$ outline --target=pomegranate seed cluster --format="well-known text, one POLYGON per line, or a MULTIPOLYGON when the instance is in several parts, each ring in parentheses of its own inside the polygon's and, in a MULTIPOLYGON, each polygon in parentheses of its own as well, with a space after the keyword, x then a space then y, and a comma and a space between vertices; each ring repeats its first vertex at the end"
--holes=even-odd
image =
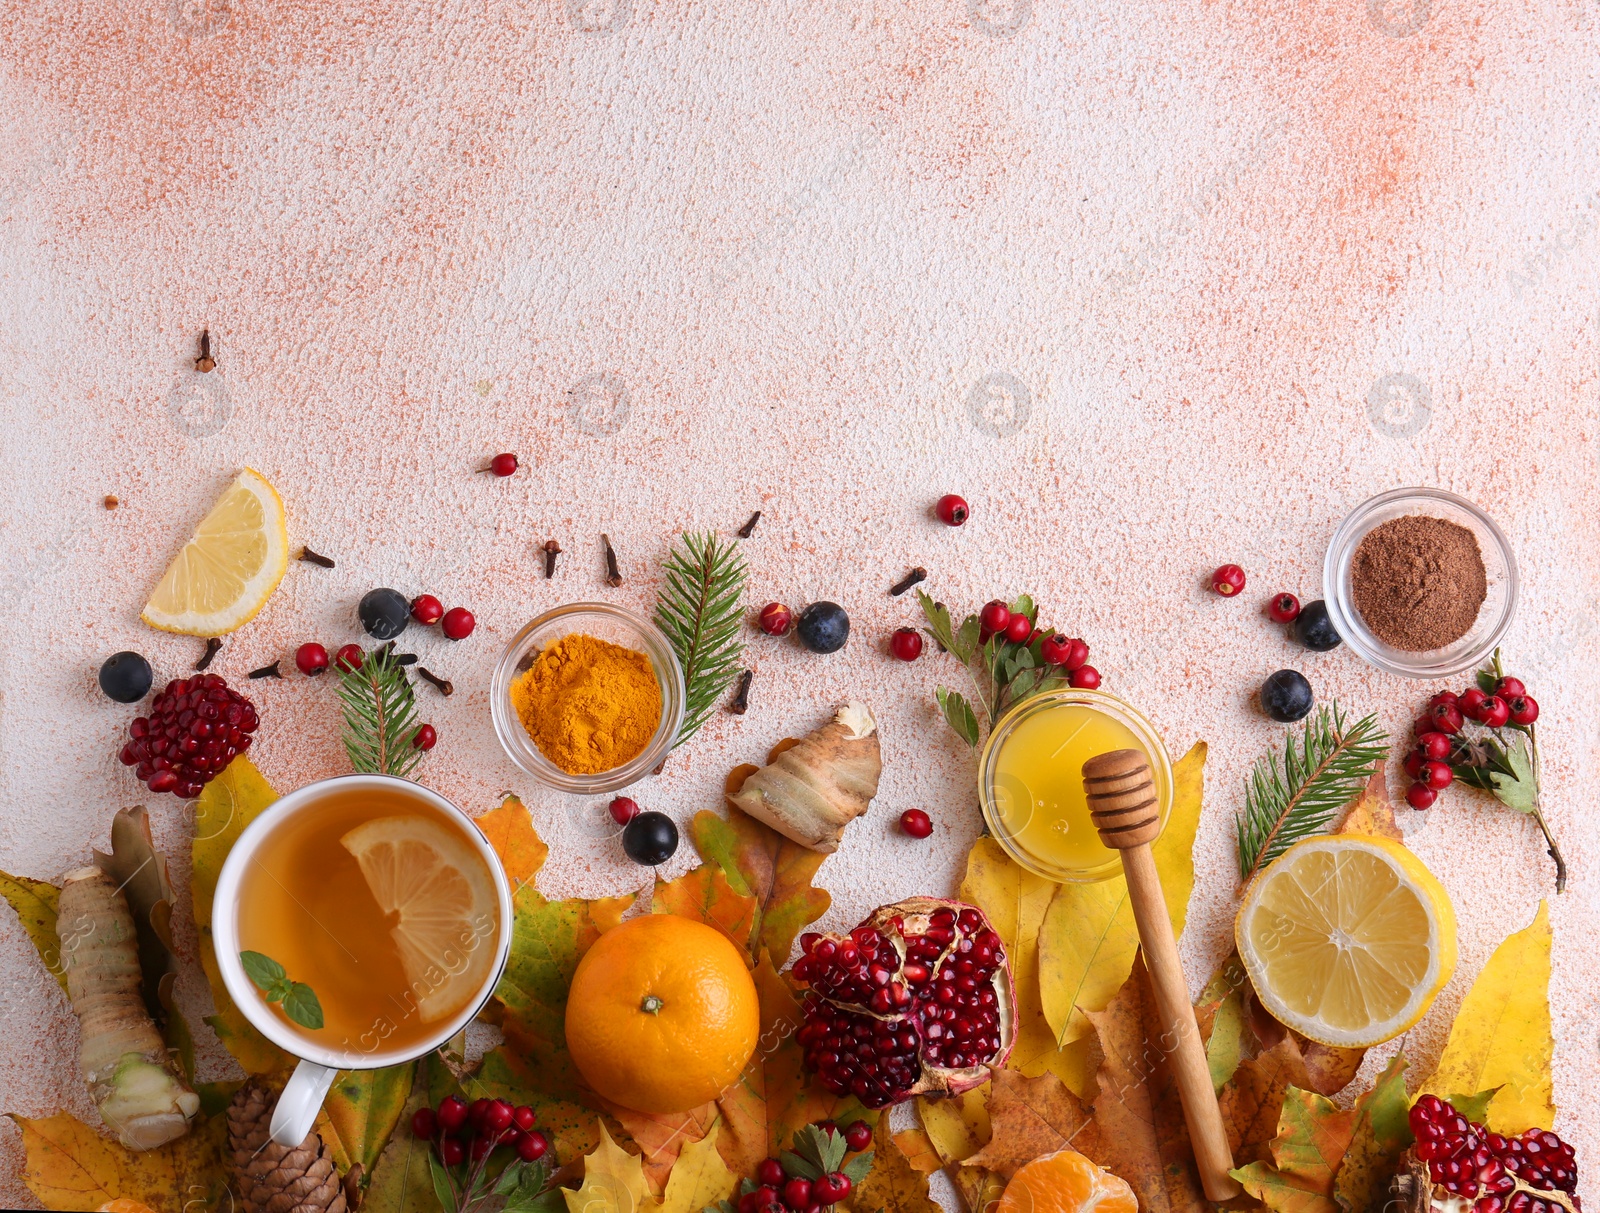
POLYGON ((136 775, 154 792, 171 792, 182 798, 193 798, 240 753, 248 749, 260 720, 251 701, 228 687, 221 676, 206 674, 171 682, 154 698, 149 715, 135 718, 129 726, 130 739, 119 754, 122 764, 136 767, 136 775))
POLYGON ((1012 986, 1003 943, 979 909, 959 903, 916 898, 880 910, 843 938, 809 933, 800 939, 804 954, 793 967, 793 976, 809 988, 803 1009, 806 1022, 798 1034, 809 1067, 830 1093, 853 1095, 867 1107, 878 1108, 929 1092, 955 1094, 979 1084, 988 1074, 987 1066, 1003 1062, 1013 1042, 1012 986))
POLYGON ((1534 1128, 1510 1139, 1469 1121, 1447 1102, 1429 1094, 1421 1096, 1410 1111, 1410 1126, 1415 1137, 1417 1156, 1427 1163, 1432 1183, 1472 1203, 1474 1213, 1556 1213, 1557 1209, 1581 1213, 1581 1201, 1576 1195, 1577 1173, 1573 1148, 1550 1131, 1534 1128))

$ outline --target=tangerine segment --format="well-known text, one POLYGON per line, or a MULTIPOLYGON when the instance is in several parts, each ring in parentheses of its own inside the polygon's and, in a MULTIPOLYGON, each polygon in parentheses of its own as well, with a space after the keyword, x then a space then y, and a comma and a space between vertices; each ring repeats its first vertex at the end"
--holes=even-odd
POLYGON ((582 1076, 600 1096, 625 1107, 657 1115, 683 1112, 714 1099, 739 1077, 754 1051, 760 1029, 758 996, 743 955, 719 930, 673 914, 653 914, 630 919, 602 935, 580 961, 570 987, 565 1020, 568 1049, 582 1076))
POLYGON ((1243 962, 1262 1003, 1274 1017, 1319 1043, 1349 1047, 1368 1047, 1395 1037, 1419 1021, 1452 973, 1456 957, 1455 919, 1447 893, 1416 856, 1394 840, 1360 835, 1309 838, 1286 851, 1248 889, 1236 920, 1236 939, 1243 962))
POLYGON ((1129 1183, 1074 1150, 1064 1149, 1036 1159, 1018 1169, 1006 1187, 995 1209, 996 1213, 1137 1213, 1137 1200, 1129 1183))
POLYGON ((497 897, 482 857, 452 830, 428 817, 405 815, 373 819, 344 834, 339 841, 355 858, 380 910, 397 918, 390 931, 424 1023, 446 1018, 460 1011, 487 981, 496 955, 497 897))
POLYGON ((237 629, 256 615, 281 581, 287 566, 287 540, 283 502, 273 487, 260 473, 246 467, 222 495, 171 563, 142 611, 142 621, 161 630, 213 637, 237 629))

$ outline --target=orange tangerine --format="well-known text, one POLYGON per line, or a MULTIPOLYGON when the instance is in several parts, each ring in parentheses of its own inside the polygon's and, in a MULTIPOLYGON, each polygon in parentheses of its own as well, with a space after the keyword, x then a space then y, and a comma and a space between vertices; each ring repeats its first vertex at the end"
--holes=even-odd
POLYGON ((1036 1159, 1016 1171, 994 1209, 996 1213, 1137 1213, 1137 1199, 1128 1183, 1076 1151, 1065 1149, 1036 1159))

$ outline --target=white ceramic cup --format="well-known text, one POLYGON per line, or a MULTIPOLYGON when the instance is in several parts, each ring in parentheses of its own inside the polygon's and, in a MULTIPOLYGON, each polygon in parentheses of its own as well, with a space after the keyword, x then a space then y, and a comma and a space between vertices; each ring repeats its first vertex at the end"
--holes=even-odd
POLYGON ((224 984, 240 1011, 265 1038, 301 1060, 277 1102, 270 1125, 271 1140, 288 1147, 298 1146, 312 1128, 325 1097, 339 1071, 376 1069, 415 1060, 445 1043, 477 1015, 491 995, 504 968, 510 949, 512 925, 511 891, 502 864, 470 817, 438 794, 408 780, 380 775, 348 775, 315 782, 287 795, 268 807, 240 833, 221 870, 211 911, 213 943, 224 984), (373 1049, 317 1045, 292 1029, 267 1006, 241 965, 238 927, 240 884, 253 856, 266 838, 300 813, 312 812, 331 794, 346 794, 364 789, 411 798, 442 812, 462 825, 461 836, 480 853, 494 881, 499 905, 499 927, 494 940, 495 956, 488 978, 459 1014, 441 1023, 425 1042, 400 1052, 385 1050, 376 1035, 373 1049))

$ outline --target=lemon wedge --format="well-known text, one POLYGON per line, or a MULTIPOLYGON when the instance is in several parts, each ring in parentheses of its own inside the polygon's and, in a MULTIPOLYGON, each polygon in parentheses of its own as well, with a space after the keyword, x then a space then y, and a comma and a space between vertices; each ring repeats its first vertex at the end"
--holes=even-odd
POLYGON ((1365 835, 1339 835, 1304 839, 1271 864, 1247 890, 1234 925, 1238 952, 1263 1006, 1278 1020, 1320 1044, 1366 1048, 1394 1038, 1418 1022, 1452 974, 1457 958, 1455 914, 1444 888, 1413 853, 1393 840, 1365 835))
POLYGON ((239 628, 257 614, 281 581, 287 566, 287 539, 283 502, 273 487, 261 474, 247 467, 228 487, 165 572, 142 612, 142 621, 160 630, 207 637, 221 635, 239 628))
POLYGON ((424 817, 412 815, 376 818, 342 835, 341 844, 353 855, 381 911, 397 919, 390 931, 424 1023, 452 1016, 466 1006, 488 978, 496 956, 497 899, 493 882, 480 855, 448 827, 424 817))

